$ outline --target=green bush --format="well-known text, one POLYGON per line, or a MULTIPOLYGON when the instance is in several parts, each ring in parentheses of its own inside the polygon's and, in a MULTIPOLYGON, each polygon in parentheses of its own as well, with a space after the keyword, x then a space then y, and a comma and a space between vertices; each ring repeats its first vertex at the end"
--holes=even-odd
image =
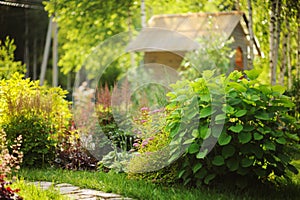
POLYGON ((64 130, 68 125, 71 115, 68 107, 69 103, 64 98, 66 92, 60 88, 49 88, 45 86, 40 86, 38 81, 33 82, 28 79, 23 79, 23 75, 16 73, 14 73, 9 80, 0 80, 0 108, 1 112, 0 119, 0 125, 7 134, 8 148, 14 139, 20 135, 23 135, 23 142, 21 150, 24 154, 24 160, 23 165, 30 166, 40 166, 54 158, 55 146, 60 135, 64 134, 64 130))
POLYGON ((281 177, 287 178, 287 170, 297 173, 297 169, 290 164, 291 160, 289 149, 299 141, 299 137, 290 130, 294 129, 295 118, 289 115, 288 111, 294 107, 291 99, 283 94, 285 90, 282 86, 261 85, 256 79, 259 74, 255 71, 246 71, 249 80, 245 79, 241 73, 236 71, 231 73, 227 78, 220 76, 214 77, 212 71, 205 71, 201 78, 191 81, 182 81, 173 85, 174 91, 168 94, 171 103, 166 108, 171 111, 167 121, 166 129, 170 132, 171 140, 170 144, 172 156, 169 162, 173 162, 180 154, 180 146, 186 149, 181 161, 181 165, 178 174, 179 178, 183 180, 185 184, 207 184, 230 181, 242 188, 253 182, 262 182, 272 180, 281 177))
POLYGON ((31 116, 21 115, 19 116, 12 117, 10 122, 4 125, 3 124, 3 128, 6 132, 8 136, 8 140, 11 141, 11 139, 15 138, 20 135, 22 135, 24 143, 21 149, 24 154, 23 164, 27 166, 41 166, 45 164, 45 161, 49 161, 54 160, 55 152, 55 144, 54 140, 49 139, 52 133, 55 133, 55 130, 51 128, 51 124, 46 120, 38 116, 31 116))

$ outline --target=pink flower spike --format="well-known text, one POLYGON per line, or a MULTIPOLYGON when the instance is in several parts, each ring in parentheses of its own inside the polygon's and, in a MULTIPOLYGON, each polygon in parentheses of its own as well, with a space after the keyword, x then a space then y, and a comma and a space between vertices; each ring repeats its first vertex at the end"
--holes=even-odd
POLYGON ((141 111, 149 111, 149 108, 147 107, 143 107, 142 106, 141 111))
POLYGON ((151 114, 153 114, 158 113, 162 111, 161 109, 156 109, 152 111, 151 110, 151 114))
POLYGON ((140 145, 137 143, 133 143, 134 148, 135 147, 138 147, 140 145))
POLYGON ((152 137, 148 138, 149 141, 154 140, 154 139, 153 135, 152 137))
POLYGON ((143 123, 147 122, 147 120, 141 120, 141 123, 143 123))

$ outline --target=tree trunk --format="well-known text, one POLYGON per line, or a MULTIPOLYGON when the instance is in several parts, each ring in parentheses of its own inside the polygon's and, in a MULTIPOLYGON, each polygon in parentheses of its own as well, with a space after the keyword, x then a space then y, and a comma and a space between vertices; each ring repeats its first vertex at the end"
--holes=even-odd
POLYGON ((290 90, 292 87, 293 78, 292 77, 292 73, 291 58, 290 40, 290 29, 289 22, 287 19, 287 59, 288 75, 288 89, 290 90))
POLYGON ((52 56, 52 67, 53 72, 52 77, 52 83, 53 87, 57 87, 58 85, 58 68, 57 64, 58 58, 58 50, 57 52, 58 45, 58 39, 57 34, 58 30, 57 23, 55 22, 52 23, 53 27, 53 39, 52 56))
POLYGON ((240 11, 240 2, 241 1, 237 0, 235 2, 235 9, 238 11, 240 11))
POLYGON ((281 9, 281 0, 271 0, 271 10, 270 29, 270 70, 271 84, 274 85, 276 84, 276 74, 278 57, 278 53, 280 37, 281 27, 281 21, 280 17, 281 9))
POLYGON ((249 47, 250 52, 248 53, 250 53, 250 57, 248 65, 249 65, 248 68, 252 69, 253 67, 254 56, 253 49, 254 40, 253 27, 252 9, 252 7, 251 0, 246 1, 248 2, 249 19, 249 29, 250 39, 249 43, 250 49, 249 47))
POLYGON ((48 60, 50 47, 51 40, 52 24, 52 18, 53 17, 49 18, 49 21, 47 33, 45 44, 44 50, 43 59, 41 67, 40 78, 40 85, 43 85, 44 83, 45 76, 47 67, 48 60))
POLYGON ((270 75, 271 85, 277 84, 276 83, 276 70, 274 57, 275 41, 275 34, 276 18, 275 14, 276 10, 276 0, 272 0, 271 3, 271 9, 270 24, 269 29, 270 27, 270 35, 269 40, 270 46, 269 54, 270 60, 270 75))
POLYGON ((297 22, 298 26, 298 37, 297 52, 297 57, 296 72, 296 79, 299 80, 300 76, 300 7, 298 4, 298 9, 297 20, 298 24, 297 22))
MULTIPOLYGON (((128 27, 129 37, 130 41, 131 41, 133 37, 132 30, 132 14, 130 10, 128 12, 128 27)), ((135 63, 135 60, 134 53, 132 50, 130 53, 130 62, 132 67, 134 67, 135 63)))
MULTIPOLYGON (((287 56, 288 58, 287 49, 288 32, 286 29, 284 32, 283 42, 282 46, 283 44, 282 53, 282 62, 280 67, 280 71, 279 82, 283 87, 284 83, 284 78, 286 70, 287 56)), ((288 22, 288 21, 286 17, 285 18, 285 23, 287 26, 288 22)))
POLYGON ((33 43, 33 80, 37 80, 37 39, 36 37, 38 36, 35 36, 33 43))
MULTIPOLYGON (((282 4, 281 0, 277 0, 276 5, 276 28, 275 41, 274 58, 274 64, 276 70, 277 68, 278 59, 279 47, 280 41, 281 25, 281 16, 282 4)), ((276 74, 276 71, 275 72, 276 74)))
POLYGON ((146 17, 145 4, 145 0, 141 0, 141 22, 142 28, 146 27, 146 17))
POLYGON ((28 14, 26 8, 25 10, 25 34, 24 32, 25 38, 25 44, 24 55, 24 59, 26 67, 26 78, 28 78, 30 73, 29 54, 29 31, 28 18, 28 14))

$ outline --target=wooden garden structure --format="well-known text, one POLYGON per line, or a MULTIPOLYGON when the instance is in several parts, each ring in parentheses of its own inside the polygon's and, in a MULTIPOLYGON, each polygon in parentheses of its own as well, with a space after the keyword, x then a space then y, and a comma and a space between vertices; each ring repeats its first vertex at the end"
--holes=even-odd
MULTIPOLYGON (((197 41, 198 38, 206 38, 210 37, 212 41, 218 37, 222 37, 225 41, 231 38, 234 40, 230 45, 232 49, 236 51, 235 56, 232 57, 232 66, 239 70, 249 69, 248 65, 249 43, 250 36, 249 38, 248 20, 243 12, 235 11, 230 12, 204 13, 171 14, 159 15, 153 16, 148 22, 147 27, 143 28, 137 37, 132 40, 127 47, 127 51, 132 52, 144 52, 144 63, 158 63, 172 67, 176 69, 180 66, 186 52, 192 51, 202 47, 197 41)), ((261 56, 261 52, 257 41, 255 38, 253 48, 256 55, 261 56)))

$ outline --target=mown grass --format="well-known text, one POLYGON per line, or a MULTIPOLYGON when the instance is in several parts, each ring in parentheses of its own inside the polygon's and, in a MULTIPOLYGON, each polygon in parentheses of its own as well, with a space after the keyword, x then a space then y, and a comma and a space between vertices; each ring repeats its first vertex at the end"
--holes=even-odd
MULTIPOLYGON (((88 188, 100 190, 106 192, 110 192, 119 194, 136 199, 155 200, 163 199, 170 200, 184 200, 221 199, 229 200, 241 199, 245 200, 252 199, 286 199, 284 200, 293 199, 299 199, 300 195, 300 188, 299 175, 293 177, 293 182, 287 182, 279 187, 261 186, 254 185, 243 190, 236 190, 229 186, 225 186, 217 188, 206 187, 194 188, 189 188, 179 185, 171 186, 167 186, 150 183, 142 180, 133 180, 127 178, 126 174, 118 174, 113 172, 105 173, 101 172, 79 171, 71 171, 51 168, 49 169, 23 169, 19 174, 27 180, 31 181, 35 180, 52 181, 58 183, 69 183, 84 188, 88 188)), ((295 164, 297 164, 300 170, 300 161, 295 164)))
POLYGON ((25 199, 23 200, 65 200, 68 198, 67 197, 60 194, 59 191, 55 190, 54 187, 50 187, 49 189, 45 190, 35 186, 34 184, 26 182, 27 181, 22 180, 18 180, 12 184, 11 187, 11 188, 16 189, 16 188, 21 190, 17 193, 17 194, 25 199))

